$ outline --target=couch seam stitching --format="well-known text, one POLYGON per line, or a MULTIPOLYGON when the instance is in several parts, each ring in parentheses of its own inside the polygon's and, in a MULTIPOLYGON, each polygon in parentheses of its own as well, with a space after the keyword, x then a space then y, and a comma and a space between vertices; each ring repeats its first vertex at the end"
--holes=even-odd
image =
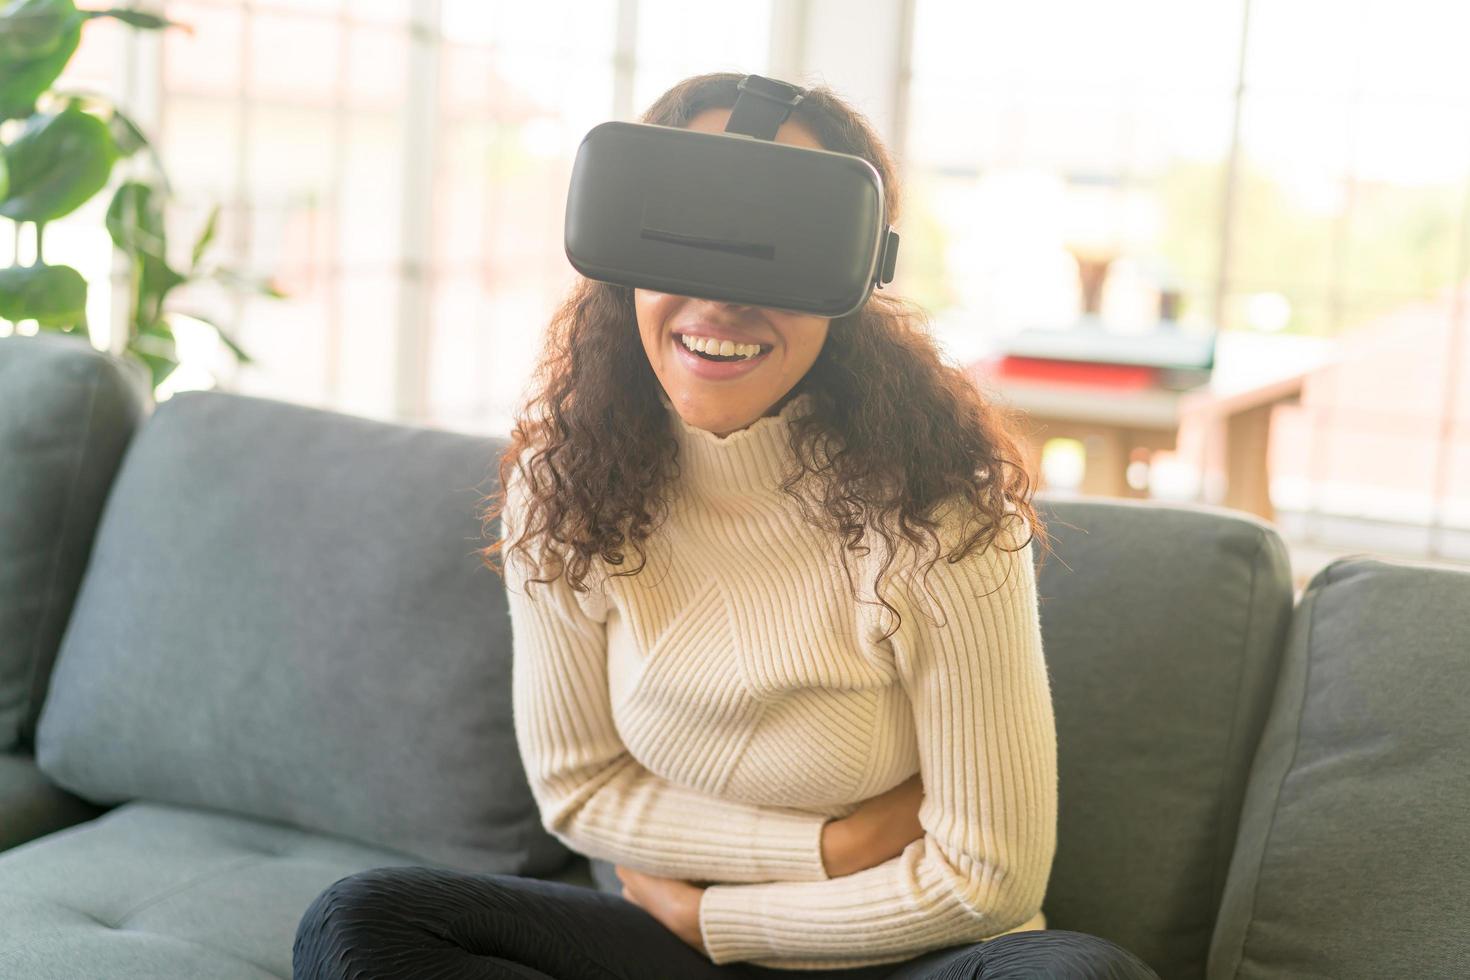
POLYGON ((259 857, 246 858, 187 879, 149 897, 127 909, 112 927, 116 929, 123 929, 130 918, 166 899, 174 896, 198 884, 226 873, 236 871, 255 864, 263 864, 274 859, 274 855, 265 858, 259 857))
MULTIPOLYGON (((101 368, 99 364, 93 371, 86 415, 87 425, 72 471, 71 480, 63 506, 62 523, 57 535, 57 547, 53 555, 46 595, 41 605, 42 623, 49 617, 55 596, 60 566, 83 464, 95 430, 94 418, 97 394, 101 381, 101 368)), ((39 726, 41 705, 32 705, 28 702, 37 689, 42 630, 38 629, 32 645, 29 674, 26 695, 27 699, 26 714, 35 713, 37 730, 39 726)), ((56 653, 60 654, 60 641, 56 653)), ((35 731, 30 740, 35 741, 35 731)))
MULTIPOLYGON (((1271 816, 1261 848, 1250 905, 1234 974, 1238 976, 1248 947, 1254 923, 1261 884, 1261 877, 1277 818, 1281 808, 1281 794, 1288 779, 1295 766, 1301 743, 1301 731, 1305 713, 1305 704, 1310 688, 1310 677, 1315 648, 1313 641, 1318 610, 1317 596, 1313 595, 1306 639, 1306 663, 1303 677, 1301 698, 1297 706, 1297 719, 1292 753, 1275 792, 1271 816)), ((1324 578, 1324 585, 1330 584, 1330 570, 1324 578)))
MULTIPOLYGON (((1260 560, 1266 544, 1266 536, 1263 532, 1258 538, 1258 544, 1251 561, 1251 580, 1248 595, 1249 606, 1247 619, 1242 636, 1240 661, 1234 693, 1234 707, 1225 747, 1227 761, 1239 727, 1242 710, 1242 694, 1246 669, 1246 652, 1249 646, 1255 619, 1258 575, 1260 560)), ((1230 769, 1227 765, 1222 767, 1217 793, 1217 806, 1215 818, 1215 844, 1218 851, 1220 833, 1223 822, 1225 800, 1224 789, 1230 769)), ((1223 882, 1223 876, 1219 861, 1212 861, 1211 897, 1221 894, 1219 888, 1223 882)), ((1212 917, 1218 918, 1219 908, 1217 904, 1212 917)), ((1228 868, 1229 858, 1228 854, 1225 862, 1228 868)))

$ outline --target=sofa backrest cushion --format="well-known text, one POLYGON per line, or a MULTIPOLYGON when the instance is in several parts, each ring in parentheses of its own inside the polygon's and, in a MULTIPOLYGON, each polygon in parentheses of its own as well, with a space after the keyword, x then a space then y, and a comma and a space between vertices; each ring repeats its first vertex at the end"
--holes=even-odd
POLYGON ((1282 675, 1253 768, 1220 918, 1211 949, 1210 978, 1294 978, 1461 977, 1470 969, 1470 696, 1470 570, 1466 569, 1354 557, 1335 561, 1312 578, 1294 619, 1282 675))
POLYGON ((479 514, 505 440, 405 426, 230 392, 180 392, 161 404, 136 438, 103 516, 93 557, 56 665, 36 739, 38 765, 56 783, 97 803, 134 799, 216 808, 349 838, 420 857, 427 863, 495 873, 536 874, 563 866, 571 853, 544 831, 517 752, 511 708, 511 633, 502 582, 474 553, 499 535, 494 526, 482 538, 479 514))
POLYGON ((1210 933, 1229 860, 1250 760, 1268 707, 1293 597, 1287 553, 1271 526, 1234 511, 1172 504, 1046 499, 1038 501, 1054 541, 1055 555, 1038 554, 1040 614, 1058 729, 1060 813, 1058 849, 1044 905, 1049 927, 1088 932, 1114 940, 1143 958, 1162 976, 1177 980, 1204 977, 1210 933))
POLYGON ((47 681, 81 581, 102 507, 129 441, 152 403, 143 365, 98 351, 83 337, 42 334, 0 338, 0 751, 31 744, 47 681))

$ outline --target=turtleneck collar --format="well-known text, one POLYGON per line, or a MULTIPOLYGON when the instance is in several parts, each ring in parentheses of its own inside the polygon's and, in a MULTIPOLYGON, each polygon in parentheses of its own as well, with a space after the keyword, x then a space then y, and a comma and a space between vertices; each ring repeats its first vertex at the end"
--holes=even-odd
POLYGON ((789 446, 791 418, 809 411, 810 395, 804 392, 793 397, 774 415, 762 416, 746 427, 722 437, 687 423, 660 387, 657 395, 671 419, 671 427, 679 446, 679 483, 704 499, 779 493, 780 481, 795 468, 795 458, 789 446))

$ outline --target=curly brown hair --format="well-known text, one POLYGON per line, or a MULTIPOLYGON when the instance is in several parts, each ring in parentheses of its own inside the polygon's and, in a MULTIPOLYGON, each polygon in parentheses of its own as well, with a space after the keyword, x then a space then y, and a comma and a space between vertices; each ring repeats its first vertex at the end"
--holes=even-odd
MULTIPOLYGON (((965 501, 979 525, 949 554, 950 563, 995 542, 1008 510, 1023 519, 1032 533, 1011 551, 1019 551, 1036 538, 1050 551, 1046 530, 1031 503, 1032 485, 1010 429, 1015 420, 985 398, 962 368, 944 362, 919 308, 905 300, 876 290, 859 312, 833 320, 818 359, 782 402, 810 392, 811 411, 791 418, 791 448, 800 466, 779 487, 796 500, 806 520, 841 541, 842 567, 852 585, 847 552, 866 557, 868 529, 884 538, 885 556, 873 586, 880 603, 901 620, 901 613, 877 592, 901 545, 892 527, 911 545, 932 541, 924 579, 943 550, 937 534, 945 502, 965 501), (793 488, 813 477, 821 498, 815 514, 793 488)), ((527 500, 518 538, 510 547, 528 554, 533 541, 554 564, 550 575, 528 581, 549 583, 565 572, 569 586, 583 593, 593 557, 615 567, 625 563, 624 545, 638 553, 639 565, 615 575, 637 575, 647 560, 642 544, 656 528, 655 515, 677 473, 677 441, 658 391, 660 384, 640 344, 631 342, 636 320, 633 289, 582 278, 552 317, 533 381, 537 393, 518 414, 508 447, 499 460, 500 487, 483 512, 485 531, 504 511, 508 483, 519 467, 527 500)), ((883 183, 887 221, 896 226, 900 199, 896 164, 865 117, 825 86, 810 88, 791 114, 829 150, 860 156, 875 166, 883 183)), ((708 108, 731 108, 737 96, 738 73, 711 73, 685 79, 660 97, 641 118, 644 123, 681 127, 708 108)), ((505 542, 498 540, 478 553, 502 577, 493 560, 505 542)))

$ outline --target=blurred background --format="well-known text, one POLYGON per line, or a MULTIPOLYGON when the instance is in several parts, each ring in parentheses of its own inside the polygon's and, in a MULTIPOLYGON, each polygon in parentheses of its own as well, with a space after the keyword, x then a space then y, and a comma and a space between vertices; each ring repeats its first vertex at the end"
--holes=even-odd
MULTIPOLYGON (((895 150, 907 183, 896 289, 924 305, 948 354, 1014 416, 1048 492, 1154 498, 1238 507, 1277 523, 1290 542, 1299 580, 1338 553, 1470 561, 1470 64, 1470 7, 1433 0, 1031 0, 748 0, 699 3, 671 0, 195 0, 120 5, 173 23, 147 31, 115 18, 90 20, 56 88, 106 96, 146 133, 157 156, 121 161, 111 180, 160 163, 172 188, 165 218, 171 249, 187 254, 218 207, 209 250, 235 276, 183 283, 170 300, 171 363, 156 393, 214 387, 419 424, 498 435, 524 398, 542 328, 574 275, 562 251, 562 216, 571 162, 584 132, 605 119, 634 119, 663 89, 689 74, 726 69, 833 87, 868 115, 895 150)), ((90 342, 116 352, 130 346, 131 274, 105 223, 108 193, 45 225, 45 256, 84 275, 90 342)), ((20 234, 0 236, 0 265, 35 254, 20 234)), ((36 321, 0 321, 0 334, 35 332, 36 321)))

